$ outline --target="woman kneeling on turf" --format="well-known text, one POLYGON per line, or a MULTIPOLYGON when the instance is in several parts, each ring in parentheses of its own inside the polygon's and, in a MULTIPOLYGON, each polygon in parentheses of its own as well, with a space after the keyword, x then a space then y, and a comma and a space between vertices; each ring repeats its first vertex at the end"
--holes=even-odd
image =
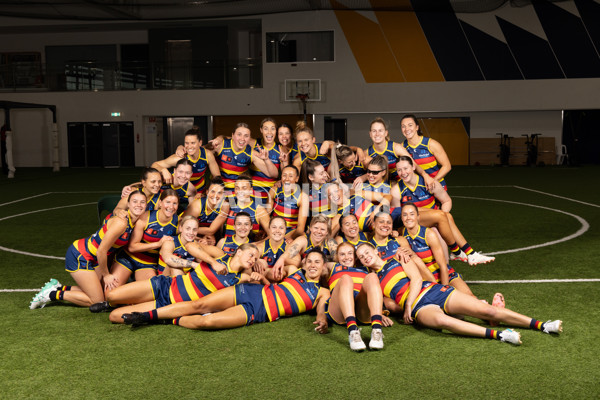
POLYGON ((449 315, 465 315, 486 320, 496 321, 515 326, 532 328, 540 330, 546 333, 557 333, 562 332, 562 321, 557 320, 544 323, 505 308, 498 308, 482 302, 471 296, 456 290, 452 287, 422 280, 415 264, 405 255, 400 256, 400 262, 393 259, 385 262, 379 257, 374 247, 370 244, 360 244, 356 251, 359 260, 367 267, 378 275, 384 296, 391 298, 399 307, 394 311, 404 312, 404 322, 410 324, 414 321, 422 325, 435 329, 445 329, 457 334, 495 339, 515 344, 521 344, 520 334, 510 329, 499 331, 481 326, 452 317, 449 315))
MULTIPOLYGON (((324 312, 325 303, 329 296, 329 290, 320 287, 319 282, 325 263, 325 256, 321 250, 315 248, 307 256, 302 270, 291 266, 286 266, 287 277, 280 283, 266 285, 247 283, 237 285, 219 291, 195 301, 176 304, 143 313, 122 314, 123 322, 136 326, 149 323, 154 323, 162 319, 172 319, 173 323, 190 329, 208 330, 234 328, 261 322, 271 322, 283 317, 293 316, 313 309, 317 309, 316 330, 322 333, 326 332, 327 322, 324 312)), ((268 282, 265 278, 263 284, 268 282)))

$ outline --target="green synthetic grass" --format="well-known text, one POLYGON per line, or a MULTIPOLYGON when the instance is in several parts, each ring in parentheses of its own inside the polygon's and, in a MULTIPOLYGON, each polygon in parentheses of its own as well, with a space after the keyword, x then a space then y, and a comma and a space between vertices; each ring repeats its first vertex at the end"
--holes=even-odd
MULTIPOLYGON (((33 293, 0 293, 0 319, 3 332, 0 368, 1 398, 241 398, 435 398, 598 398, 600 394, 598 359, 600 282, 552 283, 472 284, 471 288, 478 297, 490 299, 497 290, 503 293, 511 309, 542 320, 563 318, 565 332, 558 337, 520 328, 524 345, 517 347, 495 341, 462 337, 443 332, 400 324, 384 330, 385 350, 355 354, 349 350, 345 327, 334 326, 326 336, 313 332, 313 316, 306 315, 229 331, 197 332, 171 326, 154 326, 135 329, 109 324, 107 314, 95 315, 84 309, 66 305, 50 305, 40 310, 27 309, 33 293)), ((453 215, 472 246, 485 252, 509 250, 556 240, 580 230, 580 223, 571 216, 549 210, 473 198, 496 199, 538 205, 580 216, 590 224, 589 231, 574 240, 526 251, 499 255, 495 263, 475 267, 453 262, 454 267, 468 280, 600 278, 597 261, 600 255, 600 208, 511 187, 486 187, 516 185, 599 205, 598 166, 577 168, 454 168, 448 180, 454 202, 453 215)), ((29 252, 62 257, 73 240, 91 234, 98 226, 95 204, 63 208, 4 219, 21 213, 84 203, 95 203, 102 193, 54 193, 10 204, 5 203, 48 192, 119 192, 121 186, 138 179, 139 170, 65 169, 56 174, 47 169, 19 169, 15 179, 0 178, 0 246, 29 252)), ((0 289, 36 288, 53 276, 65 284, 72 283, 62 261, 0 251, 0 289)), ((363 338, 368 340, 370 327, 363 327, 363 338)))

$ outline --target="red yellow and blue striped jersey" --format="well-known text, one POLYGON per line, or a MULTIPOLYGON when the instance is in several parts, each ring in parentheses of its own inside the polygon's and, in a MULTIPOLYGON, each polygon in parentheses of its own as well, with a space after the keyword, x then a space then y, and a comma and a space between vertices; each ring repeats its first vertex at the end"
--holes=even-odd
MULTIPOLYGON (((100 229, 88 238, 80 239, 76 240, 73 244, 78 251, 82 254, 87 261, 91 261, 97 264, 97 251, 108 229, 108 223, 110 219, 105 219, 103 224, 100 229)), ((125 231, 118 237, 113 245, 108 249, 107 254, 109 256, 113 254, 122 247, 128 244, 135 225, 132 221, 129 211, 127 214, 127 225, 125 231)))
MULTIPOLYGON (((429 175, 434 178, 439 172, 440 167, 435 156, 431 152, 430 147, 429 149, 430 138, 422 136, 420 142, 414 147, 408 143, 408 140, 404 140, 402 143, 403 146, 408 152, 416 163, 429 175)), ((440 182, 444 188, 447 184, 443 178, 440 182)))
POLYGON ((245 212, 249 214, 251 219, 252 225, 252 233, 256 234, 260 231, 260 226, 257 220, 256 214, 257 210, 257 204, 255 196, 251 196, 251 202, 243 207, 240 207, 234 195, 232 195, 228 198, 229 200, 230 210, 226 220, 225 231, 225 236, 230 236, 235 234, 235 225, 234 227, 235 216, 240 212, 245 212))
POLYGON ((225 240, 223 244, 222 249, 227 255, 232 256, 234 255, 237 250, 242 244, 249 243, 249 239, 247 236, 245 241, 241 243, 239 243, 235 240, 235 236, 233 235, 231 236, 225 236, 225 240))
POLYGON ((376 151, 372 145, 367 149, 367 153, 369 157, 373 158, 377 155, 382 155, 387 158, 388 162, 388 168, 389 172, 388 177, 389 182, 394 182, 399 180, 399 178, 396 167, 396 163, 398 162, 398 157, 394 151, 394 142, 390 141, 386 141, 386 147, 384 151, 380 153, 381 152, 376 151))
MULTIPOLYGON (((401 264, 396 259, 391 259, 376 272, 378 276, 383 295, 392 299, 403 309, 408 296, 410 287, 410 280, 406 274, 401 264)), ((414 307, 426 292, 436 284, 428 281, 423 281, 421 289, 417 297, 412 306, 414 307)))
POLYGON ((294 143, 294 144, 291 149, 288 156, 288 160, 289 164, 292 164, 294 159, 299 153, 299 151, 297 143, 294 143))
POLYGON ((389 260, 395 256, 400 246, 396 239, 388 237, 384 243, 380 243, 373 237, 369 242, 374 245, 378 253, 379 257, 385 261, 389 260))
POLYGON ((269 238, 264 243, 264 247, 262 255, 260 257, 266 261, 269 268, 272 268, 278 259, 285 251, 287 243, 284 239, 280 246, 275 249, 272 245, 269 238))
MULTIPOLYGON (((190 260, 192 261, 196 258, 190 254, 186 248, 184 244, 181 243, 181 234, 173 237, 174 248, 173 253, 175 256, 184 260, 190 260)), ((159 252, 159 258, 158 265, 164 270, 165 267, 167 267, 167 264, 159 252)))
POLYGON ((183 185, 181 186, 175 186, 174 182, 173 184, 165 185, 161 187, 161 191, 163 191, 167 189, 171 189, 175 191, 178 197, 179 201, 178 205, 179 204, 180 208, 182 205, 187 205, 189 201, 188 191, 191 184, 190 180, 183 185))
POLYGON ((366 169, 361 162, 357 162, 351 169, 341 166, 339 171, 342 182, 345 183, 352 184, 355 180, 357 178, 366 174, 366 169))
MULTIPOLYGON (((249 166, 252 173, 252 184, 256 192, 260 194, 262 198, 267 198, 270 189, 278 179, 270 177, 253 165, 249 166)), ((281 163, 279 158, 281 154, 279 146, 275 142, 270 149, 266 149, 263 145, 259 144, 259 140, 257 140, 256 148, 263 148, 267 150, 268 157, 278 170, 279 170, 281 163)))
POLYGON ((233 148, 231 139, 224 139, 221 149, 216 157, 226 189, 233 189, 235 180, 243 173, 247 171, 252 161, 252 149, 250 145, 246 145, 245 149, 238 152, 236 152, 233 148))
POLYGON ((206 155, 206 149, 200 146, 199 150, 199 154, 198 158, 194 160, 188 153, 185 158, 192 163, 192 175, 190 181, 196 188, 199 193, 206 191, 205 182, 206 184, 205 175, 208 165, 208 161, 206 155))
POLYGON ((299 270, 285 278, 282 282, 269 285, 263 287, 262 294, 263 300, 269 321, 273 321, 282 317, 296 315, 313 309, 316 304, 316 300, 320 287, 319 282, 307 280, 303 270, 299 270))
POLYGON ((171 302, 173 303, 185 301, 193 301, 224 288, 232 286, 240 282, 241 272, 231 270, 230 265, 231 257, 225 256, 216 260, 227 267, 227 274, 223 275, 219 275, 212 267, 204 262, 201 262, 199 266, 188 274, 173 277, 171 284, 169 293, 171 302))
POLYGON ((404 181, 400 180, 398 184, 400 192, 400 199, 402 205, 410 201, 420 208, 430 208, 432 209, 437 208, 434 195, 428 191, 422 176, 418 176, 418 182, 413 188, 409 187, 404 181))
POLYGON ((207 197, 202 197, 193 201, 200 201, 200 213, 198 216, 199 227, 209 227, 215 219, 219 216, 224 200, 222 200, 216 209, 210 210, 208 208, 207 201, 207 197))
MULTIPOLYGON (((429 228, 422 226, 420 226, 418 233, 413 236, 409 233, 407 229, 403 227, 402 235, 406 238, 412 249, 423 261, 439 283, 440 279, 440 267, 435 259, 432 251, 427 241, 426 236, 429 228)), ((452 267, 448 266, 449 273, 454 272, 452 267)), ((441 264, 444 265, 445 261, 441 264)))
POLYGON ((286 233, 288 233, 296 228, 298 224, 300 198, 302 193, 300 188, 297 184, 294 190, 290 195, 285 194, 283 186, 277 188, 273 200, 274 204, 273 211, 274 214, 283 218, 286 222, 286 233))
POLYGON ((309 212, 310 216, 313 216, 324 213, 328 213, 329 209, 327 193, 327 188, 328 184, 320 185, 322 186, 317 187, 311 184, 309 190, 309 212))
POLYGON ((305 161, 307 159, 315 160, 322 164, 324 168, 326 171, 331 162, 329 158, 325 155, 319 154, 319 150, 320 150, 322 144, 321 143, 313 144, 314 148, 315 146, 316 155, 313 157, 308 156, 307 154, 300 150, 299 149, 299 154, 301 162, 301 166, 305 161))
POLYGON ((359 232, 359 236, 357 241, 353 241, 349 239, 342 233, 340 233, 340 235, 344 241, 349 243, 353 245, 355 249, 362 243, 369 243, 369 241, 365 233, 363 232, 359 232))
POLYGON ((333 291, 339 280, 343 275, 348 275, 352 278, 354 286, 354 291, 358 292, 361 290, 363 282, 368 273, 367 269, 365 267, 355 266, 349 267, 341 265, 336 263, 332 269, 330 275, 328 279, 328 285, 330 290, 333 291))
MULTIPOLYGON (((148 217, 141 241, 141 243, 154 243, 159 241, 164 236, 172 236, 176 235, 178 220, 178 216, 174 214, 171 220, 163 224, 159 221, 158 216, 159 210, 156 210, 148 212, 148 217)), ((132 253, 126 250, 126 252, 131 258, 140 263, 149 265, 158 264, 159 253, 160 249, 153 249, 144 252, 132 253)))
POLYGON ((368 220, 374 210, 376 206, 371 202, 358 195, 354 194, 348 199, 346 203, 342 208, 338 210, 338 214, 342 216, 353 214, 357 217, 359 228, 362 231, 369 231, 368 220))

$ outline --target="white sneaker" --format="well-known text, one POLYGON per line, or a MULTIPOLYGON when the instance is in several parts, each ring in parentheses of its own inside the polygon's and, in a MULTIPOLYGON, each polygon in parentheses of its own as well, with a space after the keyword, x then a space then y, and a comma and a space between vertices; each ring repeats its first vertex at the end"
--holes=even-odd
POLYGON ((449 259, 451 260, 449 261, 455 261, 468 262, 468 258, 466 254, 461 249, 461 252, 457 255, 453 254, 455 253, 450 253, 449 259))
POLYGON ((473 252, 467 256, 468 262, 470 266, 489 263, 495 260, 495 257, 486 256, 478 252, 473 252))
POLYGON ((30 309, 43 308, 50 300, 49 295, 51 291, 55 290, 59 287, 62 286, 59 281, 55 279, 52 279, 44 285, 39 292, 35 295, 30 304, 30 309))
POLYGON ((354 330, 350 332, 349 336, 349 340, 350 348, 354 351, 360 352, 366 349, 366 346, 361 337, 360 332, 359 330, 354 330))
POLYGON ((369 343, 369 348, 373 350, 379 350, 383 348, 384 346, 382 329, 381 329, 375 328, 377 329, 372 329, 371 335, 371 339, 369 343))
POLYGON ((543 332, 548 334, 553 333, 561 333, 563 329, 562 328, 562 321, 560 320, 556 320, 554 321, 547 321, 544 325, 543 332))
POLYGON ((520 333, 512 330, 513 329, 505 329, 505 330, 499 333, 499 338, 500 336, 501 341, 511 343, 517 345, 523 344, 522 343, 520 339, 520 333))

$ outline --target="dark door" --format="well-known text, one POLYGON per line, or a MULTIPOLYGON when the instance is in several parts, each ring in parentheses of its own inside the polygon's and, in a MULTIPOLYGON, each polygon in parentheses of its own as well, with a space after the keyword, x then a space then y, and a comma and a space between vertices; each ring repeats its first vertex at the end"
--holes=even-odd
POLYGON ((85 138, 85 125, 82 123, 68 123, 67 126, 69 167, 86 167, 85 138))
POLYGON ((119 139, 120 167, 134 167, 135 165, 134 130, 133 123, 129 122, 119 123, 119 139))
POLYGON ((346 132, 347 124, 347 119, 324 118, 324 138, 327 140, 331 140, 335 142, 339 142, 346 145, 347 135, 347 130, 346 132))
POLYGON ((102 130, 102 166, 107 167, 118 167, 120 162, 119 151, 119 124, 115 123, 103 123, 101 128, 102 130))
POLYGON ((85 126, 86 162, 87 160, 86 167, 103 167, 102 136, 102 128, 101 123, 86 123, 85 126))

